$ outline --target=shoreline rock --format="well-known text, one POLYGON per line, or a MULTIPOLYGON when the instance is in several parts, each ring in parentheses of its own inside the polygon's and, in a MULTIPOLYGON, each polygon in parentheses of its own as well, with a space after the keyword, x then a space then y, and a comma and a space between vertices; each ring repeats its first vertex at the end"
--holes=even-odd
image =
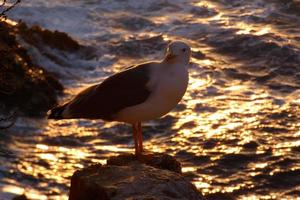
POLYGON ((25 23, 21 22, 18 26, 18 32, 25 41, 30 44, 40 49, 44 48, 42 46, 46 45, 52 48, 68 52, 75 52, 82 48, 84 47, 82 46, 67 34, 63 32, 57 31, 52 31, 45 29, 44 29, 39 26, 35 25, 31 27, 28 27, 25 23))
POLYGON ((38 117, 42 116, 53 106, 57 103, 57 97, 58 93, 62 92, 63 88, 62 84, 50 73, 40 66, 39 66, 33 62, 30 55, 28 54, 27 49, 22 46, 16 38, 20 36, 18 30, 18 25, 14 26, 3 21, 0 21, 0 100, 1 114, 9 113, 10 110, 14 109, 18 111, 18 115, 22 115, 32 117, 38 117))
POLYGON ((180 163, 174 158, 165 154, 152 153, 150 154, 142 155, 137 160, 133 154, 120 155, 116 157, 112 157, 107 161, 107 165, 96 164, 75 172, 72 177, 71 182, 71 186, 69 196, 69 200, 82 200, 86 199, 93 200, 119 200, 123 199, 150 200, 170 199, 171 200, 179 199, 184 200, 203 200, 204 198, 194 185, 188 181, 181 173, 180 163))

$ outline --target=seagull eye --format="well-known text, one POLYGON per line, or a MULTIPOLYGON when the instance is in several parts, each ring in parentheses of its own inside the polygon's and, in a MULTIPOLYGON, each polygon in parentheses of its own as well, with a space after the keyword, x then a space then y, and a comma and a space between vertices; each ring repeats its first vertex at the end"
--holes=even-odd
POLYGON ((186 50, 186 48, 184 48, 183 47, 182 52, 185 52, 186 50))

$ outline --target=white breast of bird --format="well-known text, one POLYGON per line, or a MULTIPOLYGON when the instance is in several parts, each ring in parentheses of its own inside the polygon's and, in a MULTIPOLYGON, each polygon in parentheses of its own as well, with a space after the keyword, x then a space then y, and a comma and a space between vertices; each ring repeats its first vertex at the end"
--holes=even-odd
POLYGON ((152 78, 147 85, 150 90, 151 90, 151 94, 148 99, 144 102, 140 104, 134 106, 128 107, 120 111, 116 116, 116 121, 131 123, 141 122, 156 119, 165 115, 176 106, 183 96, 186 90, 188 83, 188 74, 187 67, 183 66, 162 66, 166 68, 162 68, 161 64, 160 66, 153 66, 151 76, 152 78))
POLYGON ((153 96, 157 97, 157 101, 156 103, 160 105, 169 111, 165 111, 165 112, 169 112, 172 108, 174 108, 181 99, 186 91, 188 83, 188 78, 189 80, 187 68, 187 67, 181 65, 183 64, 173 64, 177 66, 164 66, 166 67, 158 72, 161 73, 157 76, 159 80, 157 81, 155 89, 153 96))

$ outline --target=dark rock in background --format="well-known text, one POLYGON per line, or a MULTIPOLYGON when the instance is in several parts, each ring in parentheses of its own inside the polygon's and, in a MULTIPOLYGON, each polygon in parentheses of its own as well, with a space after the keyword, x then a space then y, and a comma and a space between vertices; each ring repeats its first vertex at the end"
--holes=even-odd
POLYGON ((50 47, 64 51, 73 52, 79 50, 82 46, 69 36, 66 33, 57 31, 52 31, 45 29, 40 28, 42 27, 37 26, 33 26, 29 28, 25 23, 20 23, 18 26, 18 32, 22 37, 25 41, 35 46, 46 45, 50 47))
POLYGON ((0 22, 0 100, 0 104, 3 109, 2 112, 6 112, 7 110, 14 109, 18 110, 22 115, 34 117, 43 115, 49 109, 57 103, 57 93, 63 90, 63 87, 59 81, 53 76, 40 66, 33 63, 31 58, 26 49, 17 41, 17 37, 20 36, 18 32, 19 28, 17 25, 13 26, 4 22, 0 22))
POLYGON ((93 200, 110 200, 132 199, 147 200, 145 199, 158 200, 162 199, 199 200, 204 199, 203 197, 193 184, 186 180, 181 173, 180 163, 170 156, 165 154, 152 153, 139 156, 138 160, 133 154, 121 155, 116 157, 112 157, 107 161, 107 165, 98 164, 76 171, 72 177, 69 200, 82 200, 86 199, 93 200))

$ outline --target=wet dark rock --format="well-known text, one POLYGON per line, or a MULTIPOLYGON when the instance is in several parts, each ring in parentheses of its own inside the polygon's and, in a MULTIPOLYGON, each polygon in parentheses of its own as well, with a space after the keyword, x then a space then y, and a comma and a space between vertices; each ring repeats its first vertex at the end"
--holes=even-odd
POLYGON ((58 65, 63 66, 70 67, 74 65, 73 63, 69 63, 67 57, 70 53, 75 54, 79 57, 89 59, 96 57, 98 53, 94 47, 81 45, 75 40, 67 34, 63 32, 57 31, 52 31, 44 29, 39 26, 35 26, 29 27, 24 23, 20 23, 17 27, 17 31, 20 36, 25 43, 29 44, 34 47, 38 49, 38 51, 42 53, 42 55, 46 57, 58 65), (60 52, 58 57, 57 53, 53 52, 53 49, 60 52))
POLYGON ((18 26, 12 26, 4 22, 0 22, 0 58, 1 56, 0 65, 0 103, 6 110, 1 112, 5 112, 8 110, 14 109, 18 110, 20 114, 28 116, 41 116, 43 114, 57 103, 57 96, 58 92, 62 91, 63 87, 56 78, 40 66, 34 64, 26 49, 17 41, 18 31, 18 26))
POLYGON ((18 30, 24 40, 29 43, 33 45, 38 47, 41 45, 47 45, 50 47, 61 50, 66 51, 73 52, 79 50, 81 47, 81 45, 64 32, 55 31, 51 31, 46 29, 42 29, 41 27, 37 26, 33 26, 29 28, 25 23, 20 23, 18 26, 18 30))
POLYGON ((147 200, 151 199, 156 200, 168 199, 199 200, 204 199, 200 193, 180 172, 180 165, 173 157, 163 154, 147 154, 139 157, 138 159, 133 155, 128 154, 110 158, 107 165, 103 165, 97 164, 75 172, 71 180, 71 186, 69 198, 71 200, 81 200, 85 199, 94 200, 107 200, 132 199, 147 200))

